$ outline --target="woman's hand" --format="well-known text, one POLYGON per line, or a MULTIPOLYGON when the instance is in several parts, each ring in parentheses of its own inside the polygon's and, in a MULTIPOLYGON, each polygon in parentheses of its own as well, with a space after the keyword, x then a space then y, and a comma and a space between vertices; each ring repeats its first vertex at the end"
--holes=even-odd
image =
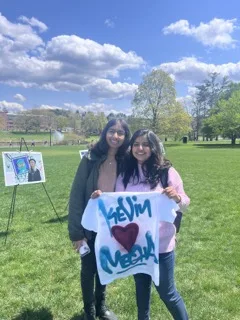
POLYGON ((102 191, 100 190, 95 190, 91 195, 91 199, 95 199, 99 197, 102 193, 102 191))
POLYGON ((87 242, 87 240, 85 237, 84 239, 76 241, 74 241, 72 242, 73 246, 73 249, 77 252, 79 252, 80 248, 84 243, 85 242, 87 242))
POLYGON ((172 199, 177 203, 179 203, 181 201, 181 197, 178 194, 174 188, 175 187, 170 186, 166 188, 164 188, 162 193, 166 195, 171 199, 172 199))

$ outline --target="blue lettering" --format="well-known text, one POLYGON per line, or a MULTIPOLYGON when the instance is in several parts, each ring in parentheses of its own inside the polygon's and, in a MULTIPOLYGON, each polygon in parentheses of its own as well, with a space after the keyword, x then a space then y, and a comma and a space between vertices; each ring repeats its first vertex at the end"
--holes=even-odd
POLYGON ((151 258, 153 258, 154 263, 158 264, 158 260, 155 254, 154 249, 155 251, 155 246, 150 232, 147 232, 145 236, 147 241, 147 246, 142 248, 140 245, 135 244, 131 249, 131 251, 125 254, 121 254, 120 249, 115 252, 114 258, 112 257, 108 246, 104 246, 100 248, 100 254, 99 256, 102 269, 109 274, 113 273, 112 269, 120 265, 123 270, 118 272, 119 273, 125 272, 130 269, 137 266, 142 265, 147 265, 146 260, 147 261, 151 258))
POLYGON ((143 205, 142 205, 138 203, 133 203, 137 201, 137 196, 131 196, 133 197, 126 196, 126 198, 120 197, 117 200, 117 204, 118 204, 116 208, 110 207, 108 211, 101 197, 98 200, 99 209, 103 215, 105 219, 111 234, 111 221, 113 220, 112 224, 116 225, 120 222, 124 222, 124 221, 128 220, 131 222, 133 221, 135 216, 138 217, 142 214, 147 214, 150 218, 152 217, 151 204, 150 200, 149 199, 145 199, 143 205), (125 204, 124 202, 125 199, 125 204))

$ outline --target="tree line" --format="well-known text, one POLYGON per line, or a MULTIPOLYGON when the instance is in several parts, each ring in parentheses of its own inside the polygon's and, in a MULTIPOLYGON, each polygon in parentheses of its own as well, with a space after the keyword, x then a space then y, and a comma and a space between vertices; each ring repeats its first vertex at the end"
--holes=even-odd
POLYGON ((230 138, 232 144, 236 144, 236 139, 240 137, 240 84, 232 82, 226 77, 222 77, 217 73, 210 73, 204 81, 194 87, 194 93, 191 99, 182 104, 176 99, 176 93, 174 81, 168 74, 161 70, 154 70, 144 77, 142 83, 140 84, 133 100, 133 117, 139 121, 138 125, 150 127, 160 135, 170 136, 176 140, 186 135, 192 140, 198 141, 200 135, 207 140, 218 139, 219 135, 226 138, 230 138))
POLYGON ((165 139, 169 138, 178 140, 185 136, 192 140, 198 141, 200 135, 205 140, 217 140, 220 135, 231 139, 231 143, 235 144, 237 138, 240 137, 240 84, 229 81, 226 77, 222 77, 217 73, 210 73, 204 81, 194 87, 194 93, 190 100, 180 103, 176 96, 176 92, 174 80, 165 72, 158 69, 144 76, 136 92, 132 101, 132 115, 126 115, 122 113, 115 114, 111 113, 107 115, 102 112, 95 113, 90 111, 81 113, 78 110, 74 112, 69 110, 61 109, 44 110, 40 109, 34 109, 22 112, 16 115, 14 119, 14 129, 21 130, 27 132, 31 131, 54 130, 61 131, 69 127, 76 133, 85 135, 100 134, 109 119, 114 118, 124 118, 128 123, 132 131, 141 128, 150 128, 160 136, 165 139))

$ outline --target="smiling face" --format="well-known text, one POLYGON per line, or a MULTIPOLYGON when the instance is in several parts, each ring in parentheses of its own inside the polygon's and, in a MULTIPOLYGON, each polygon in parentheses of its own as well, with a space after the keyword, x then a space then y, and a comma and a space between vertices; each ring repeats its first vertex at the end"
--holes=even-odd
POLYGON ((148 160, 151 155, 151 151, 149 143, 146 135, 141 136, 137 137, 132 146, 132 153, 133 155, 137 160, 139 164, 143 164, 146 160, 148 160))
POLYGON ((125 132, 122 126, 118 121, 117 123, 109 128, 106 134, 106 140, 111 150, 112 149, 118 149, 123 143, 125 139, 125 132))
POLYGON ((29 163, 31 168, 34 169, 35 165, 35 161, 34 160, 30 160, 29 163))

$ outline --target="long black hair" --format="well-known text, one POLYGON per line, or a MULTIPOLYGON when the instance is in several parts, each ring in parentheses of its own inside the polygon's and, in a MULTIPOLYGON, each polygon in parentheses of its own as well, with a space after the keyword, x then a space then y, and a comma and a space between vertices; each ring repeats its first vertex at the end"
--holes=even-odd
POLYGON ((123 176, 123 182, 125 189, 131 178, 131 182, 134 184, 138 184, 140 181, 138 166, 138 160, 133 156, 132 149, 133 145, 136 139, 141 136, 146 136, 151 152, 150 157, 143 163, 142 167, 143 173, 145 177, 145 180, 141 182, 150 184, 151 189, 154 189, 160 181, 160 170, 171 167, 171 164, 169 160, 165 159, 161 151, 160 145, 160 141, 154 132, 150 130, 144 129, 140 129, 135 132, 132 137, 130 141, 130 151, 125 161, 123 176))
POLYGON ((107 132, 110 128, 118 123, 121 125, 125 133, 125 138, 123 143, 119 148, 116 155, 116 158, 122 158, 125 154, 125 153, 129 146, 131 134, 128 125, 125 120, 121 119, 111 119, 106 125, 103 130, 100 137, 99 141, 92 147, 91 152, 92 152, 98 156, 101 156, 107 154, 109 149, 109 146, 107 142, 106 137, 107 132))

